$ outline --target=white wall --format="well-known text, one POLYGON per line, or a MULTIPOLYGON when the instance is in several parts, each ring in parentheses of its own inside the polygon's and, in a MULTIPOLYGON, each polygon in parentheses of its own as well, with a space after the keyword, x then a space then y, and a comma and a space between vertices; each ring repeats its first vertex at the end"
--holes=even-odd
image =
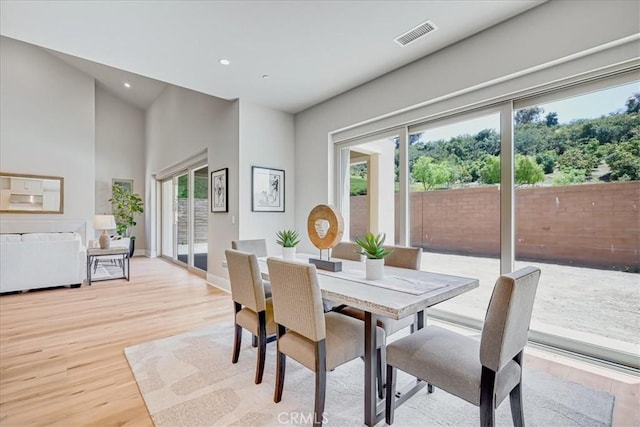
POLYGON ((2 214, 3 219, 19 220, 17 219, 78 220, 91 222, 94 214, 94 190, 95 168, 94 142, 95 136, 95 115, 94 80, 39 48, 0 36, 0 171, 7 172, 59 176, 64 177, 64 214, 2 214))
MULTIPOLYGON (((111 213, 111 204, 107 201, 111 196, 112 178, 134 180, 133 192, 141 194, 144 198, 145 184, 144 150, 145 146, 145 115, 143 111, 120 99, 107 91, 97 84, 95 95, 96 110, 95 137, 95 213, 111 213)), ((136 236, 136 251, 144 252, 145 246, 145 226, 144 215, 136 215, 135 219, 137 224, 132 230, 132 236, 136 236)))
POLYGON ((201 152, 207 150, 210 171, 225 167, 229 168, 230 177, 229 214, 221 213, 209 214, 209 241, 208 272, 212 275, 226 278, 226 271, 222 266, 225 248, 230 247, 230 241, 238 237, 237 224, 231 224, 231 215, 238 215, 238 107, 236 101, 228 101, 193 91, 169 85, 146 112, 146 159, 145 164, 147 181, 146 202, 146 247, 154 254, 158 249, 156 230, 158 218, 155 217, 155 208, 158 197, 156 185, 153 175, 201 152))
MULTIPOLYGON (((306 214, 318 203, 333 202, 332 148, 329 143, 329 133, 349 126, 416 106, 444 96, 562 59, 639 33, 640 3, 629 1, 591 1, 585 2, 551 1, 474 36, 298 114, 295 118, 295 131, 296 146, 295 157, 297 185, 295 195, 295 223, 298 227, 306 223, 306 214)), ((547 82, 592 70, 620 61, 637 58, 640 46, 636 40, 623 49, 597 54, 585 61, 575 61, 566 67, 560 66, 538 73, 547 82)), ((530 87, 534 84, 533 79, 525 79, 516 86, 500 82, 484 93, 485 99, 530 87)), ((310 250, 313 246, 305 239, 302 249, 310 250)))
MULTIPOLYGON (((267 238, 269 253, 280 254, 280 247, 275 244, 275 233, 279 230, 287 228, 294 228, 294 198, 296 183, 296 177, 294 165, 294 123, 292 115, 245 101, 240 100, 240 106, 239 191, 239 239, 248 239, 267 238), (285 213, 265 212, 251 212, 251 192, 252 188, 251 175, 252 166, 268 167, 285 171, 285 213)), ((306 235, 306 222, 297 226, 299 234, 306 235)))

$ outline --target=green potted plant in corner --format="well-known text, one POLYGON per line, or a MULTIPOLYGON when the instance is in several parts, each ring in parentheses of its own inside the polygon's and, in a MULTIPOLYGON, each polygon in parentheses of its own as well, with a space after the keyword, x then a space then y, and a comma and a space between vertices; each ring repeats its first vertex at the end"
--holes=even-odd
POLYGON ((384 278, 384 258, 393 252, 385 250, 383 246, 386 236, 383 232, 377 235, 367 232, 364 237, 364 239, 355 238, 355 243, 362 248, 360 254, 366 256, 366 280, 376 280, 384 278))
POLYGON ((296 230, 286 229, 285 230, 281 230, 276 233, 277 239, 279 239, 275 242, 283 247, 283 259, 290 260, 295 259, 296 255, 296 246, 299 242, 299 234, 296 230))
POLYGON ((135 248, 135 236, 131 236, 131 227, 136 225, 134 214, 142 214, 144 210, 143 202, 139 194, 133 193, 120 185, 116 184, 112 186, 112 196, 109 200, 112 204, 112 212, 115 218, 116 224, 116 231, 119 236, 130 238, 130 256, 132 256, 135 248))

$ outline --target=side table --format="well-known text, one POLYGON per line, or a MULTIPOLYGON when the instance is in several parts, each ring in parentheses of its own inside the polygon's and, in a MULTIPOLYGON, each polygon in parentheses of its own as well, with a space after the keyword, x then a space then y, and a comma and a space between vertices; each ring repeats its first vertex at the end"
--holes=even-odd
POLYGON ((87 279, 89 287, 93 281, 101 281, 125 278, 129 281, 130 279, 130 268, 129 247, 113 247, 108 249, 90 248, 87 251, 87 279), (120 264, 122 271, 122 277, 109 277, 104 279, 92 280, 92 263, 100 257, 110 257, 113 259, 114 257, 121 258, 120 264), (126 267, 126 273, 125 270, 125 265, 126 267))

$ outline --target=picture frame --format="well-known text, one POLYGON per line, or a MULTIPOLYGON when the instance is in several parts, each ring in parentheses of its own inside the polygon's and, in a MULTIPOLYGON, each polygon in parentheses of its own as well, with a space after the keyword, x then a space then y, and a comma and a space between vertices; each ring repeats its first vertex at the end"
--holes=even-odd
POLYGON ((252 195, 252 212, 285 212, 285 171, 283 170, 265 167, 252 166, 252 177, 251 181, 252 185, 251 193, 252 195))
POLYGON ((133 192, 134 185, 133 187, 134 181, 131 179, 114 179, 116 178, 112 179, 112 186, 117 185, 118 185, 129 191, 130 193, 134 193, 133 192))
POLYGON ((211 172, 211 182, 210 186, 211 190, 211 212, 228 212, 228 196, 229 192, 228 187, 228 168, 225 168, 217 170, 211 172))

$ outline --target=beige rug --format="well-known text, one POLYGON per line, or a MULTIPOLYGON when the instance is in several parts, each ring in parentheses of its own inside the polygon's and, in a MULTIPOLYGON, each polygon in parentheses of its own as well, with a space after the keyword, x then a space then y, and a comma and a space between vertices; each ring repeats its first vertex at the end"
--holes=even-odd
MULTIPOLYGON (((245 332, 239 363, 231 364, 232 344, 232 324, 221 324, 208 328, 126 348, 125 353, 153 421, 158 427, 253 426, 307 425, 312 415, 314 398, 314 376, 312 372, 288 358, 283 398, 279 405, 273 402, 275 359, 275 343, 269 343, 263 382, 259 385, 253 384, 256 356, 256 350, 250 346, 250 335, 245 332)), ((525 370, 524 379, 525 418, 528 426, 610 426, 613 412, 613 396, 536 371, 525 370)), ((397 410, 394 426, 479 426, 478 408, 439 390, 429 396, 424 389, 397 410)), ((328 426, 363 426, 363 387, 364 363, 359 359, 328 373, 325 418, 328 426)), ((497 411, 497 426, 512 426, 508 398, 497 411)))

